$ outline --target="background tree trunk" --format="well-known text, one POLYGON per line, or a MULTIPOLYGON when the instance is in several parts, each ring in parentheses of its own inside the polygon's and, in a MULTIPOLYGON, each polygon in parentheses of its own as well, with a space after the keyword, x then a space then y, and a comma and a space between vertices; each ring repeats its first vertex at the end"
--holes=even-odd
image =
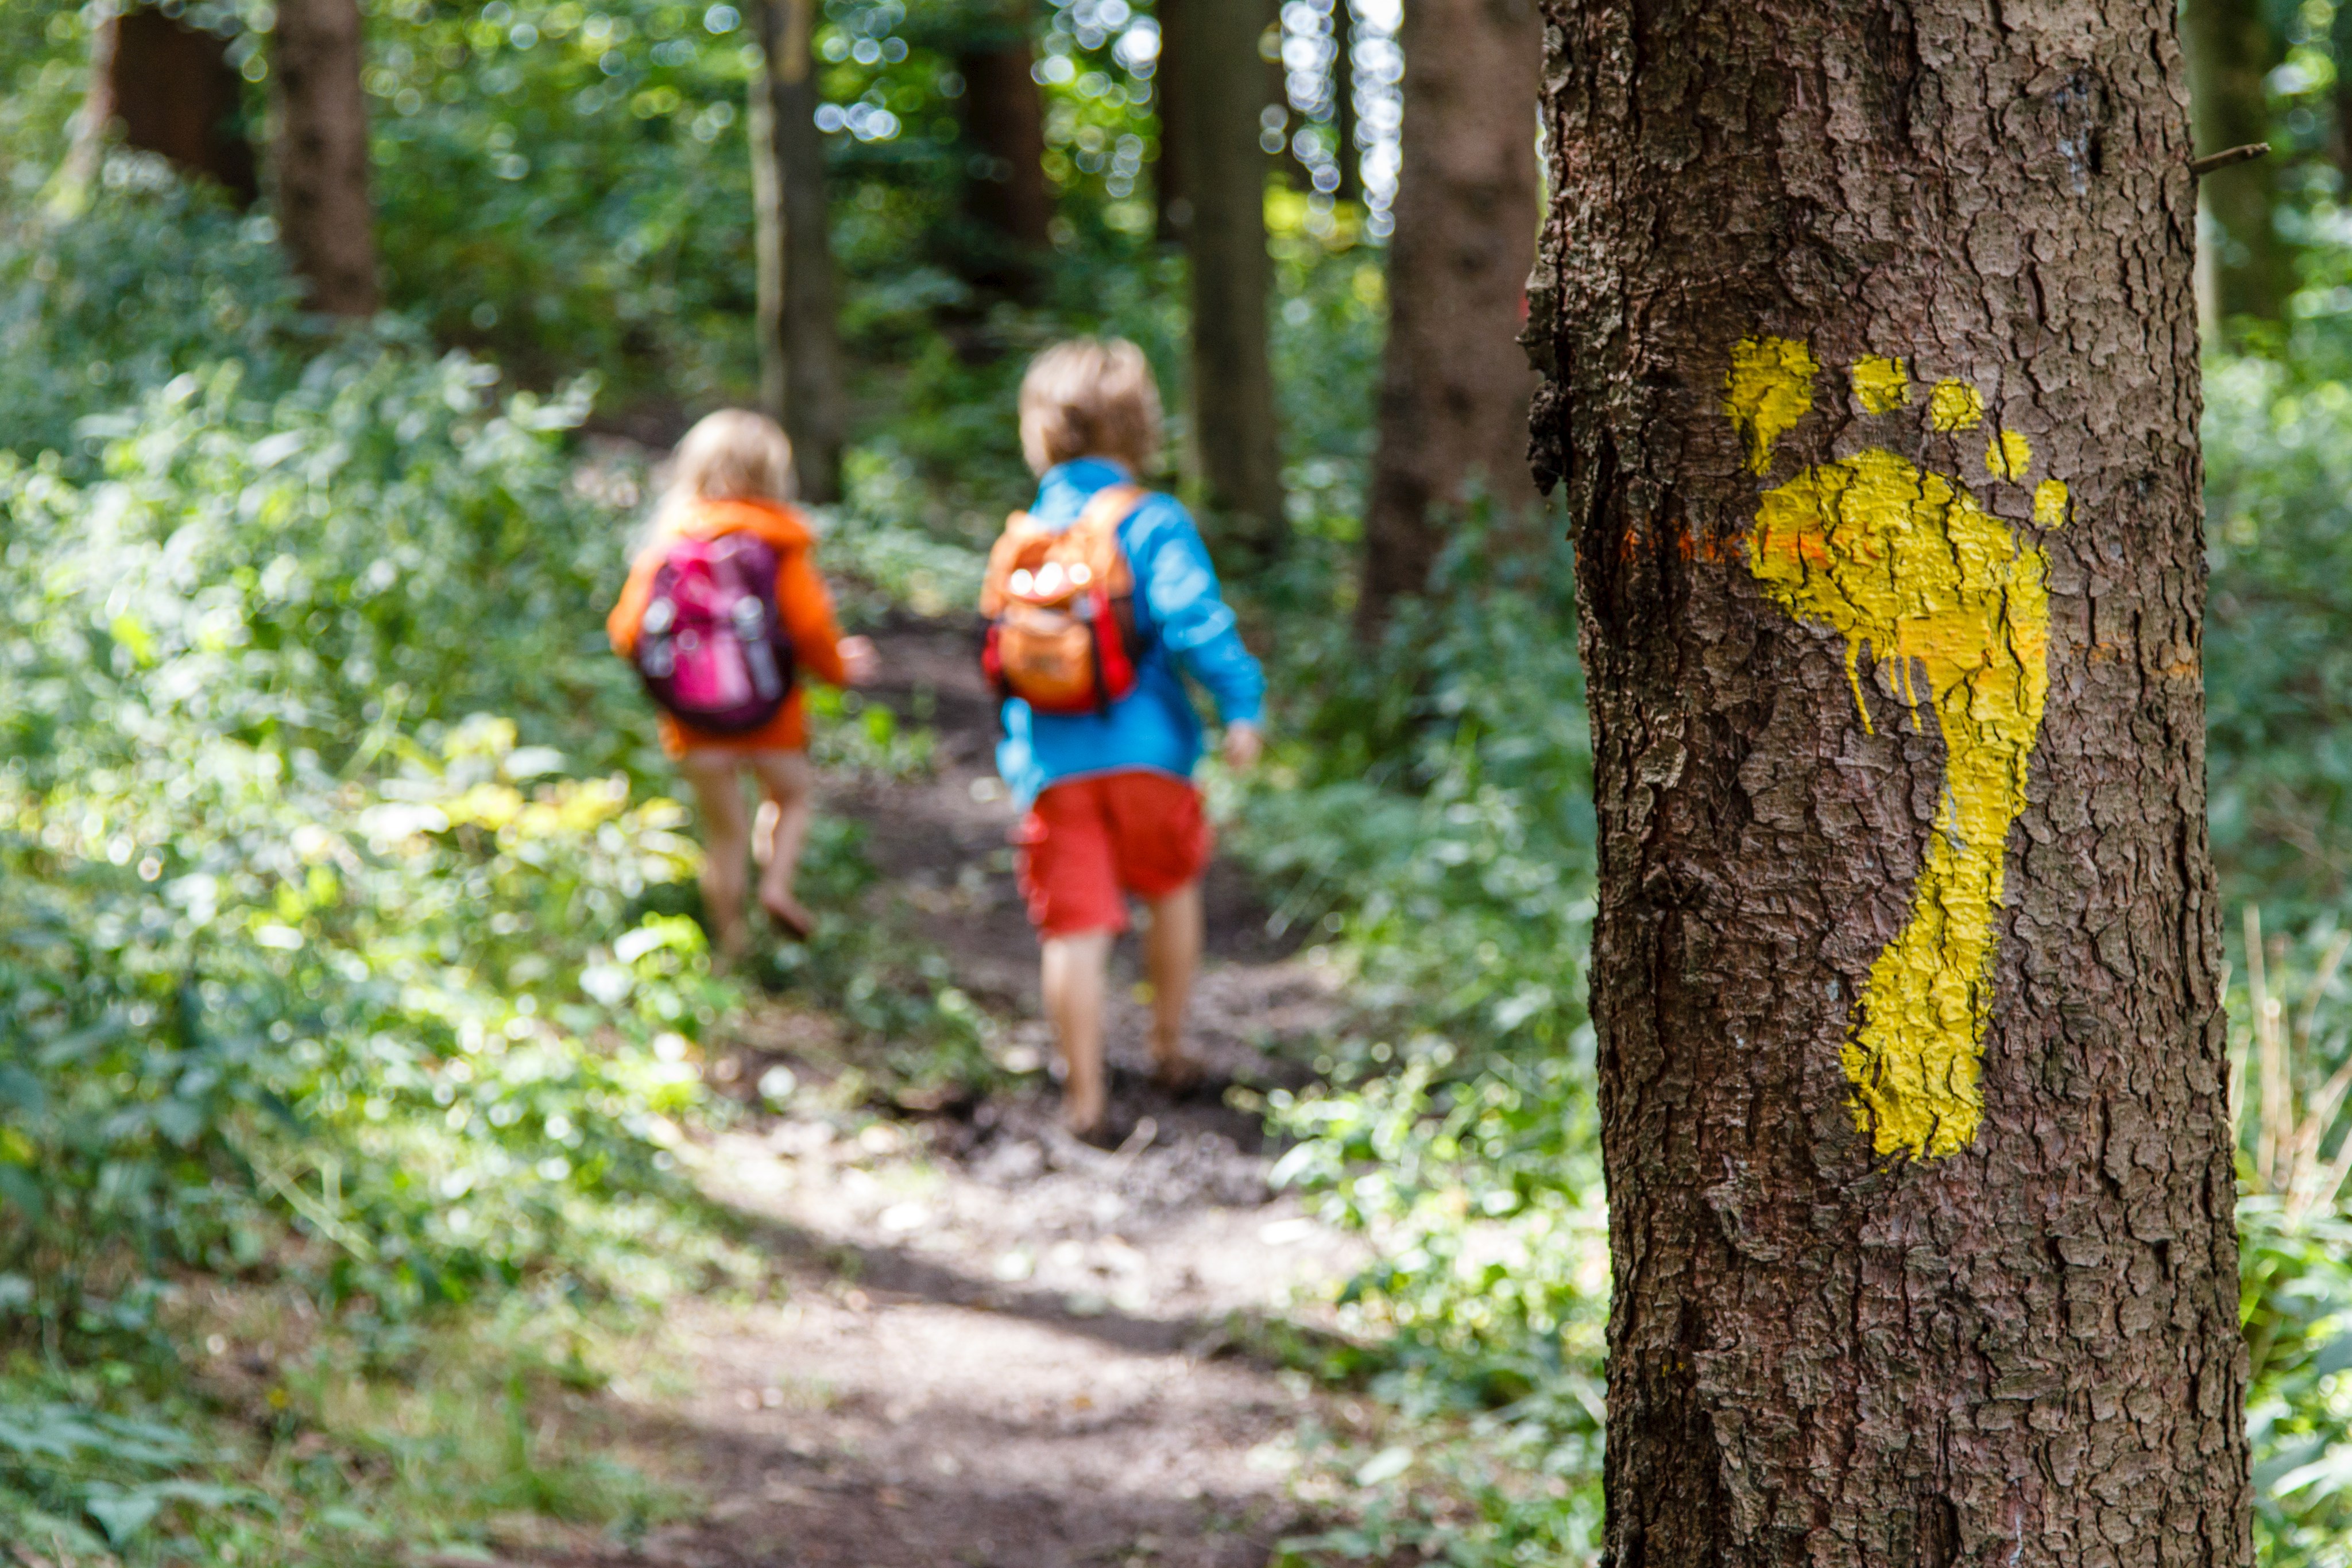
POLYGON ((1531 104, 1540 85, 1541 23, 1534 0, 1416 0, 1404 8, 1402 164, 1388 275, 1390 314, 1377 417, 1377 441, 1366 518, 1360 626, 1376 628, 1394 595, 1420 591, 1442 541, 1440 509, 1459 506, 1474 484, 1522 521, 1538 502, 1527 468, 1525 430, 1535 379, 1518 345, 1527 277, 1535 256, 1539 191, 1531 104))
POLYGON ((278 223, 293 271, 307 282, 310 308, 335 316, 366 317, 380 304, 369 184, 368 116, 362 83, 363 37, 357 0, 280 0, 276 15, 273 68, 279 119, 275 163, 278 223))
POLYGON ((2331 19, 2330 55, 2337 73, 2331 92, 2334 119, 2331 140, 2331 152, 2341 179, 2340 189, 2352 189, 2352 5, 2337 5, 2331 19))
POLYGON ((73 120, 70 145, 45 199, 54 214, 67 217, 78 215, 86 206, 100 173, 107 140, 116 120, 113 57, 119 36, 119 14, 110 9, 100 13, 89 30, 89 69, 83 100, 73 120))
POLYGON ((2195 198, 2170 0, 2050 0, 1993 11, 1974 0, 1548 1, 1553 197, 1529 341, 1548 370, 1534 419, 1539 477, 1564 477, 1577 532, 1602 861, 1591 985, 1615 1285, 1609 1337, 1608 1536, 1615 1566, 2247 1564, 2250 1508, 2217 911, 2204 820, 2198 356, 2189 305, 2195 198))
POLYGON ((1337 202, 1360 204, 1364 196, 1361 171, 1361 153, 1358 144, 1358 115, 1354 99, 1355 72, 1352 51, 1356 37, 1352 0, 1333 0, 1333 26, 1336 48, 1333 69, 1333 123, 1338 147, 1339 183, 1334 193, 1337 202))
POLYGON ((819 99, 812 50, 816 0, 761 0, 757 13, 767 68, 753 81, 749 121, 753 162, 762 403, 793 438, 800 496, 812 503, 829 504, 841 498, 841 455, 848 425, 835 313, 835 262, 831 253, 822 136, 814 120, 819 99))
POLYGON ((75 177, 86 181, 94 176, 108 126, 120 124, 126 147, 161 154, 184 172, 212 181, 241 205, 249 205, 258 195, 257 162, 243 122, 243 79, 228 58, 226 39, 143 6, 126 15, 110 12, 98 19, 92 41, 92 72, 74 151, 75 177))
MULTIPOLYGON (((2261 0, 2184 0, 2180 13, 2180 38, 2188 64, 2197 151, 2201 154, 2270 138, 2265 78, 2284 56, 2280 42, 2272 36, 2261 0)), ((2202 199, 2228 241, 2216 259, 2221 314, 2279 319, 2293 285, 2292 258, 2272 223, 2278 159, 2273 155, 2216 172, 2202 180, 2202 199)))
POLYGON ((1190 235, 1193 440, 1215 539, 1245 564, 1279 554, 1287 537, 1266 323, 1271 276, 1264 209, 1269 160, 1259 141, 1266 75, 1257 45, 1269 14, 1264 0, 1182 0, 1184 35, 1172 64, 1181 76, 1188 136, 1185 158, 1193 212, 1190 235))
POLYGON ((1027 6, 1015 3, 1004 7, 958 57, 958 68, 966 84, 962 103, 964 133, 973 161, 966 174, 967 210, 987 237, 972 273, 975 281, 997 288, 1017 288, 1029 282, 1037 255, 1049 247, 1053 203, 1043 168, 1045 147, 1041 93, 1033 77, 1034 53, 1027 29, 1027 6))
POLYGON ((1163 244, 1182 244, 1190 235, 1193 209, 1187 160, 1192 135, 1191 109, 1184 85, 1185 62, 1192 52, 1193 10, 1197 0, 1159 0, 1154 11, 1160 28, 1160 46, 1154 79, 1159 137, 1153 176, 1157 240, 1163 244))

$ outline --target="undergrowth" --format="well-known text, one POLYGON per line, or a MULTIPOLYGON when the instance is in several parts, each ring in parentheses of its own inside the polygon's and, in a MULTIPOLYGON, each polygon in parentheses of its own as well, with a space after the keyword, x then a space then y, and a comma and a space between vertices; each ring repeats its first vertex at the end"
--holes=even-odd
MULTIPOLYGON (((63 367, 97 351, 147 380, 131 399, 80 414, 57 444, 0 455, 0 1539, 39 1542, 60 1561, 389 1563, 419 1542, 482 1542, 526 1515, 633 1530, 672 1504, 566 1437, 526 1339, 490 1333, 472 1358, 443 1353, 486 1324, 572 1322, 583 1335, 619 1331, 681 1291, 761 1289, 764 1268, 679 1169, 680 1143, 740 1113, 702 1072, 714 1033, 754 1001, 756 982, 714 977, 695 911, 698 852, 651 738, 649 708, 602 640, 644 480, 575 450, 593 383, 534 396, 466 353, 435 351, 397 321, 313 342, 270 284, 239 297, 262 350, 219 334, 164 344, 136 318, 84 319, 76 290, 34 292, 5 395, 44 402, 63 367), (299 1364, 275 1360, 254 1404, 192 1302, 274 1299, 317 1321, 299 1364)), ((909 1077, 985 1073, 984 1019, 889 929, 835 914, 764 981, 840 1018, 874 1060, 909 1077)), ((203 208, 118 183, 72 222, 11 231, 26 275, 88 251, 165 274, 203 208)), ((929 743, 880 706, 834 695, 813 704, 820 758, 836 769, 919 769, 929 743)), ((887 598, 955 566, 887 522, 838 518, 842 558, 887 598)), ((807 876, 840 909, 871 879, 852 833, 835 823, 812 843, 807 876)))

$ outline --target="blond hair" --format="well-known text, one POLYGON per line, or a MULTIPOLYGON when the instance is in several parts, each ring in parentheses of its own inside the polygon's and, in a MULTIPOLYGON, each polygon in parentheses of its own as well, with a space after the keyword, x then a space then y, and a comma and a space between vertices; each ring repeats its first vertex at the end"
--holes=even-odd
POLYGON ((719 499, 790 500, 795 491, 791 442, 778 423, 764 413, 740 409, 723 409, 704 417, 688 431, 673 455, 670 476, 654 513, 654 528, 657 533, 677 527, 698 501, 719 499))
POLYGON ((1020 430, 1024 459, 1036 474, 1081 456, 1117 458, 1139 476, 1153 465, 1161 438, 1161 406, 1155 380, 1143 352, 1129 340, 1083 338, 1059 343, 1040 353, 1027 369, 1019 394, 1020 430))

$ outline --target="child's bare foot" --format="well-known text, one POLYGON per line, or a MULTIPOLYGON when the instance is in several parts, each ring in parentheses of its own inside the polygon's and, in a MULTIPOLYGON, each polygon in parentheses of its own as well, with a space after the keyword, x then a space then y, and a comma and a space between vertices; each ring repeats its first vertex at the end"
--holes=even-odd
POLYGON ((730 931, 722 931, 717 934, 710 949, 710 969, 714 975, 724 976, 734 970, 747 955, 751 946, 748 930, 739 926, 730 931))
POLYGON ((1197 1058, 1179 1051, 1155 1051, 1150 1077, 1156 1087, 1171 1095, 1181 1096, 1198 1088, 1206 1078, 1206 1069, 1197 1058))
POLYGON ((760 897, 762 907, 778 926, 794 940, 806 941, 813 932, 814 921, 814 914, 789 894, 775 894, 763 892, 760 897))
POLYGON ((1102 1088, 1097 1087, 1087 1093, 1066 1088, 1060 1118, 1065 1129, 1076 1138, 1088 1141, 1097 1140, 1108 1125, 1107 1096, 1102 1088))

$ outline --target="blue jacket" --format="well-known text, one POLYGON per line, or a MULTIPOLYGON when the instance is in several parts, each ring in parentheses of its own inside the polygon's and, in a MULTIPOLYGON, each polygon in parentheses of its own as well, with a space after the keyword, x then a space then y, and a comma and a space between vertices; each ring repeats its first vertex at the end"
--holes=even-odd
MULTIPOLYGON (((1134 575, 1136 619, 1144 648, 1136 689, 1105 714, 1039 715, 1016 697, 1003 704, 1003 737, 996 753, 1000 774, 1024 810, 1047 786, 1066 779, 1141 768, 1189 779, 1201 755, 1202 726, 1177 672, 1188 672, 1208 690, 1223 723, 1259 722, 1265 685, 1260 666, 1243 644, 1198 529, 1181 504, 1154 492, 1119 526, 1119 541, 1134 575)), ((1030 514, 1043 524, 1066 527, 1076 521, 1095 492, 1130 477, 1120 465, 1105 459, 1082 458, 1057 465, 1044 476, 1030 514)))

